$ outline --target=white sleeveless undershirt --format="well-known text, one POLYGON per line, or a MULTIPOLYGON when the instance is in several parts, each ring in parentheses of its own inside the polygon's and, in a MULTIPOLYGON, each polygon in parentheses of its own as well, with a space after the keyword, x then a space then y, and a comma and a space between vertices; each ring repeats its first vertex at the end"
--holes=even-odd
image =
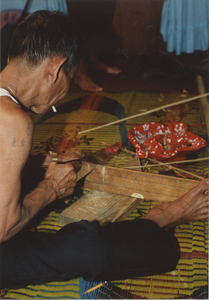
POLYGON ((0 96, 7 96, 11 98, 11 100, 12 100, 19 105, 18 101, 9 93, 6 89, 0 88, 0 96))

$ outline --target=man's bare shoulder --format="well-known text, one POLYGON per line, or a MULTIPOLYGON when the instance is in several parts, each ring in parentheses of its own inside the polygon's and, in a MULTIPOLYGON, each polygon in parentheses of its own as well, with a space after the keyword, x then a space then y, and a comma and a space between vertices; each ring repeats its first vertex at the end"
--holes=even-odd
POLYGON ((32 120, 29 114, 25 111, 16 103, 6 96, 2 96, 1 98, 0 96, 0 114, 1 118, 4 118, 4 120, 9 119, 10 121, 11 122, 14 117, 14 122, 18 120, 21 122, 28 122, 26 121, 32 122, 32 120))
POLYGON ((29 114, 22 109, 19 105, 11 101, 8 101, 8 97, 0 97, 0 120, 1 118, 0 127, 0 149, 3 156, 6 156, 5 159, 8 160, 8 155, 12 153, 13 159, 17 154, 17 159, 23 163, 25 162, 30 151, 32 142, 33 133, 34 125, 32 120, 29 114))

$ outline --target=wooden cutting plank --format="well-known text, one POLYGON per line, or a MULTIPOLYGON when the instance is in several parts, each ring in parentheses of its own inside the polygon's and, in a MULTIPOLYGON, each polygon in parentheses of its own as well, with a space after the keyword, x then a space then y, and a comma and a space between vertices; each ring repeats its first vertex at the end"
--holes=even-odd
POLYGON ((166 202, 173 201, 177 199, 182 196, 192 188, 198 185, 199 181, 195 180, 185 179, 162 175, 126 169, 106 166, 97 165, 94 171, 87 175, 84 182, 84 187, 100 191, 104 191, 117 194, 130 196, 135 193, 141 194, 145 199, 154 200, 162 202, 166 202))
POLYGON ((97 221, 102 225, 112 222, 118 222, 122 220, 144 200, 136 197, 131 197, 127 196, 108 193, 106 192, 91 190, 91 191, 79 199, 73 204, 62 212, 59 216, 60 223, 63 225, 66 225, 73 222, 79 221, 84 219, 90 222, 97 221))

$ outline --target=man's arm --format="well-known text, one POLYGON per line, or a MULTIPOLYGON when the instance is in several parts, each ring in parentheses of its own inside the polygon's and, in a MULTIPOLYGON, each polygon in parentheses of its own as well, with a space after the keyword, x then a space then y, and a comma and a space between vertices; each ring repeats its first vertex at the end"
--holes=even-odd
MULTIPOLYGON (((50 164, 46 172, 44 180, 30 193, 20 202, 22 172, 30 154, 33 135, 33 123, 29 115, 26 113, 14 103, 1 100, 0 105, 0 117, 1 121, 0 126, 0 197, 0 242, 6 241, 27 225, 30 220, 42 209, 57 198, 65 197, 73 192, 76 183, 77 175, 75 174, 73 165, 69 163, 63 164, 50 163, 50 164)), ((81 158, 78 154, 76 158, 81 158)))
POLYGON ((0 173, 0 242, 6 240, 8 230, 16 223, 19 218, 20 211, 19 200, 21 189, 21 183, 22 171, 31 149, 34 125, 29 115, 7 97, 1 97, 0 100, 0 173))
POLYGON ((10 229, 6 233, 5 240, 10 238, 26 226, 35 215, 46 206, 55 200, 61 198, 63 198, 73 193, 76 183, 77 176, 74 171, 74 166, 70 163, 59 165, 54 162, 51 162, 46 172, 44 180, 39 183, 39 184, 32 192, 25 196, 22 203, 18 203, 16 210, 18 212, 16 221, 10 229))

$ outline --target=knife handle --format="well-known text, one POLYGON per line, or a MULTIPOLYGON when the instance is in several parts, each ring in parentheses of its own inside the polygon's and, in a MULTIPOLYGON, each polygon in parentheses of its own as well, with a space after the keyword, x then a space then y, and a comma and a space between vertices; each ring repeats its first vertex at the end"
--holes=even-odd
POLYGON ((49 153, 51 156, 52 157, 52 161, 57 163, 58 164, 72 163, 74 166, 74 170, 76 174, 80 171, 82 164, 81 160, 79 159, 72 160, 63 162, 64 161, 58 161, 58 154, 57 152, 49 151, 49 153))
POLYGON ((58 153, 53 151, 49 151, 50 156, 51 154, 52 162, 57 162, 58 160, 58 153))
POLYGON ((63 162, 64 161, 58 161, 57 164, 59 164, 72 163, 74 167, 74 171, 76 174, 80 171, 82 164, 81 160, 80 159, 76 159, 74 160, 67 161, 63 162))

